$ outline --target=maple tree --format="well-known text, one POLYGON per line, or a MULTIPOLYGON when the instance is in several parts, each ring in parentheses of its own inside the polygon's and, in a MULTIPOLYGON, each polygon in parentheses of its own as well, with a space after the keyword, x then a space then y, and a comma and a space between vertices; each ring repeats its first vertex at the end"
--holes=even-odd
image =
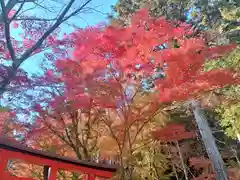
MULTIPOLYGON (((151 129, 156 126, 160 125, 154 121, 160 120, 163 124, 165 112, 162 110, 174 101, 184 101, 193 98, 197 98, 198 93, 214 89, 223 87, 227 84, 238 84, 240 79, 238 73, 226 69, 203 71, 203 66, 206 61, 219 57, 233 49, 235 45, 229 45, 214 47, 208 47, 202 39, 190 36, 192 32, 190 26, 183 23, 173 24, 163 19, 154 19, 149 16, 147 11, 142 10, 133 17, 131 25, 124 27, 93 27, 80 30, 75 33, 74 40, 75 47, 72 59, 64 59, 56 61, 56 71, 48 71, 47 76, 64 83, 64 90, 63 95, 54 97, 45 109, 40 103, 35 106, 40 115, 37 128, 43 129, 48 131, 57 132, 55 135, 64 135, 62 141, 66 137, 69 128, 66 129, 64 117, 77 116, 80 110, 84 114, 94 112, 92 118, 96 117, 97 121, 102 123, 101 135, 99 148, 102 154, 109 156, 113 155, 119 155, 120 171, 120 177, 123 179, 134 176, 135 168, 132 162, 134 151, 143 143, 148 143, 151 129), (111 148, 106 149, 106 142, 111 148), (167 49, 162 48, 162 46, 167 47, 167 49), (93 107, 93 111, 88 110, 93 107), (63 131, 67 131, 65 135, 63 131)), ((73 118, 65 118, 71 124, 73 130, 78 128, 77 123, 79 119, 73 118)), ((68 145, 74 139, 79 140, 78 133, 69 138, 68 145)), ((88 143, 85 148, 91 148, 88 143)), ((173 131, 168 131, 169 136, 173 131)), ((176 130, 182 130, 179 126, 176 130)), ((181 131, 181 137, 185 134, 181 131)), ((78 144, 77 149, 80 143, 75 143, 74 145, 78 144)), ((86 155, 86 160, 90 155, 86 155)))
POLYGON ((211 43, 216 43, 220 44, 228 42, 228 40, 239 40, 239 27, 238 29, 240 23, 239 18, 239 2, 235 0, 229 1, 221 0, 208 2, 210 1, 184 0, 186 1, 178 0, 140 0, 136 1, 130 0, 118 0, 117 3, 113 7, 114 15, 110 16, 111 23, 117 22, 123 24, 129 24, 132 15, 140 9, 143 8, 148 8, 152 17, 164 17, 171 20, 178 20, 193 24, 194 28, 198 31, 210 31, 212 35, 211 43))
POLYGON ((1 0, 0 40, 1 62, 0 71, 1 69, 0 91, 1 95, 5 92, 14 87, 19 87, 21 85, 29 85, 30 83, 29 79, 25 71, 20 67, 22 63, 31 58, 33 55, 45 53, 46 58, 51 60, 57 56, 57 55, 66 56, 69 48, 73 46, 68 36, 65 32, 63 40, 59 35, 60 31, 60 26, 72 17, 77 15, 81 12, 90 9, 89 4, 92 0, 88 0, 80 2, 75 0, 70 0, 63 4, 59 4, 58 2, 52 2, 55 7, 56 14, 51 13, 52 18, 46 18, 37 12, 45 11, 52 12, 46 4, 46 2, 41 2, 42 6, 35 0, 22 1, 16 0, 11 0, 5 1, 1 0), (16 35, 14 37, 13 33, 16 28, 20 31, 20 36, 16 35), (52 54, 53 51, 55 55, 52 54))
MULTIPOLYGON (((148 98, 152 98, 150 94, 144 96, 139 92, 130 99, 132 101, 129 108, 125 109, 124 105, 119 104, 122 108, 119 113, 118 107, 114 98, 112 101, 104 103, 102 95, 108 93, 109 99, 116 94, 115 89, 116 86, 120 87, 122 85, 118 80, 113 85, 109 86, 98 81, 95 81, 97 77, 88 77, 89 85, 84 87, 89 88, 90 97, 83 94, 73 96, 74 88, 66 89, 63 96, 55 96, 54 100, 50 102, 47 107, 41 107, 39 103, 35 107, 36 111, 40 114, 35 124, 35 128, 31 128, 31 133, 26 136, 26 139, 36 136, 37 137, 44 133, 51 133, 72 149, 78 159, 101 161, 102 157, 105 161, 109 159, 111 164, 112 161, 121 162, 122 168, 126 168, 126 163, 131 163, 126 161, 139 146, 150 143, 146 132, 144 137, 139 137, 140 133, 142 133, 144 127, 152 121, 154 117, 161 117, 161 112, 157 112, 156 103, 150 102, 148 98), (144 144, 135 143, 140 141, 144 144), (127 137, 130 141, 125 141, 127 137), (154 109, 155 108, 155 113, 152 113, 154 109), (97 156, 99 151, 100 157, 97 156), (115 158, 120 155, 117 159, 115 158)), ((65 68, 64 73, 72 73, 77 76, 77 72, 69 68, 65 68)), ((124 98, 130 98, 119 90, 119 94, 124 98)), ((77 68, 76 64, 71 68, 77 68)))
POLYGON ((90 106, 87 108, 75 108, 73 103, 78 101, 69 101, 61 97, 55 97, 54 101, 50 102, 48 106, 43 108, 39 107, 35 107, 39 115, 37 120, 30 132, 28 132, 28 137, 31 138, 34 136, 37 138, 42 133, 53 134, 56 138, 56 146, 59 140, 59 144, 63 143, 67 145, 74 151, 77 158, 83 160, 91 160, 92 153, 96 152, 97 144, 100 136, 98 128, 101 127, 98 119, 101 118, 102 113, 97 111, 94 106, 90 106))
MULTIPOLYGON (((131 144, 125 145, 124 137, 131 139, 133 133, 127 134, 133 124, 150 119, 159 108, 159 104, 163 102, 171 102, 177 100, 184 100, 194 96, 198 92, 209 90, 225 86, 227 84, 239 83, 239 78, 234 72, 222 69, 203 72, 202 67, 206 59, 215 58, 221 56, 221 54, 235 48, 231 45, 227 45, 219 47, 207 47, 201 39, 191 38, 186 37, 191 33, 188 25, 181 24, 176 27, 172 25, 163 19, 154 20, 149 17, 145 11, 141 11, 133 19, 131 26, 123 28, 109 27, 103 28, 101 27, 84 29, 76 33, 74 59, 62 60, 58 61, 56 65, 58 69, 61 73, 59 78, 64 81, 67 89, 64 94, 76 109, 85 108, 90 106, 90 102, 95 106, 113 113, 116 121, 116 117, 123 121, 117 129, 113 132, 112 118, 106 120, 104 115, 102 119, 105 123, 118 146, 118 150, 128 147, 131 155, 131 144), (156 77, 154 83, 156 91, 152 94, 154 98, 148 98, 147 107, 145 103, 142 108, 147 111, 145 116, 139 117, 139 106, 136 116, 134 108, 131 108, 135 92, 145 93, 142 85, 144 80, 150 77, 156 77), (164 44, 169 48, 157 51, 153 50, 156 46, 164 44), (177 40, 178 48, 174 46, 173 39, 177 40), (122 110, 122 114, 119 114, 118 109, 122 110), (120 136, 124 140, 119 140, 120 136), (104 98, 107 94, 108 98, 104 98), (127 88, 132 87, 132 89, 127 88)), ((140 130, 144 123, 138 127, 140 130)))
POLYGON ((44 61, 40 64, 39 71, 46 72, 57 57, 67 57, 69 51, 73 45, 70 33, 63 32, 62 26, 68 24, 69 30, 78 28, 77 25, 71 25, 71 19, 79 16, 79 13, 92 11, 95 7, 91 7, 91 0, 78 1, 76 0, 69 0, 62 3, 59 1, 52 2, 42 1, 41 6, 37 0, 19 1, 21 0, 8 0, 6 1, 1 1, 0 24, 0 59, 0 94, 3 105, 15 111, 19 117, 19 115, 25 116, 26 113, 32 113, 26 110, 31 107, 31 103, 39 97, 43 98, 48 99, 46 93, 49 88, 55 87, 59 89, 61 85, 46 78, 36 72, 32 75, 29 75, 26 71, 23 66, 26 61, 29 62, 44 61), (38 96, 32 96, 33 93, 38 94, 38 96), (43 17, 44 11, 46 13, 43 17))
MULTIPOLYGON (((149 17, 146 11, 140 11, 137 15, 133 17, 132 24, 128 27, 120 28, 122 27, 90 28, 76 32, 74 60, 62 60, 57 62, 56 66, 63 73, 59 76, 66 84, 66 88, 72 90, 66 92, 66 96, 72 100, 79 98, 75 107, 89 106, 89 100, 91 99, 93 104, 102 108, 113 109, 123 109, 129 111, 123 118, 125 128, 132 118, 128 118, 128 114, 135 114, 127 108, 133 99, 126 97, 126 94, 136 94, 132 92, 144 91, 143 82, 148 78, 152 78, 155 86, 154 100, 151 104, 156 106, 158 110, 159 103, 163 103, 188 99, 195 96, 198 92, 210 90, 217 88, 223 87, 227 84, 235 84, 239 83, 239 77, 235 72, 224 69, 203 72, 203 65, 206 60, 219 57, 223 54, 228 52, 236 46, 228 45, 216 47, 209 47, 200 39, 189 37, 191 30, 189 26, 183 23, 178 24, 177 27, 168 22, 163 19, 153 19, 149 17), (164 44, 169 48, 160 50, 155 50, 160 44, 164 44), (131 86, 133 90, 125 90, 131 86), (104 98, 108 94, 108 99, 104 98)), ((153 114, 155 108, 151 108, 151 113, 153 114)), ((115 139, 117 143, 120 140, 115 139)), ((112 124, 106 123, 108 126, 112 124)), ((114 132, 119 133, 119 130, 114 132)), ((120 135, 114 136, 121 137, 120 135)))
MULTIPOLYGON (((152 132, 153 136, 158 140, 165 142, 173 142, 177 149, 179 156, 181 164, 182 169, 184 173, 185 179, 188 180, 188 171, 186 167, 186 162, 184 162, 184 159, 178 141, 186 139, 194 138, 196 136, 196 132, 192 131, 193 132, 188 132, 186 131, 184 126, 179 124, 169 124, 164 128, 160 128, 152 132)), ((175 173, 177 177, 177 173, 175 171, 175 173)), ((174 164, 173 165, 174 167, 174 164)), ((176 167, 176 164, 175 165, 176 167)))
MULTIPOLYGON (((160 68, 163 75, 165 74, 167 78, 156 78, 156 87, 160 95, 160 101, 164 102, 189 98, 189 94, 193 94, 199 91, 222 87, 226 84, 230 84, 239 83, 239 78, 234 76, 235 73, 224 69, 214 70, 206 72, 202 72, 202 66, 207 59, 215 58, 235 47, 234 45, 230 45, 215 47, 207 47, 201 39, 191 38, 185 37, 191 33, 187 24, 180 24, 176 28, 166 21, 159 19, 158 20, 150 19, 146 13, 142 11, 134 17, 131 26, 124 28, 119 28, 107 27, 103 31, 96 29, 80 32, 76 44, 75 53, 76 59, 74 63, 78 60, 86 73, 91 74, 96 69, 107 67, 108 64, 117 64, 116 68, 121 68, 121 75, 125 75, 130 72, 130 76, 134 76, 141 75, 143 78, 153 74, 155 68, 160 68), (169 48, 159 51, 153 51, 154 47, 165 43, 169 48), (179 48, 174 48, 172 40, 176 38, 179 44, 179 48), (163 68, 164 63, 168 66, 163 68), (89 56, 89 51, 92 52, 89 56), (181 60, 178 59, 181 55, 181 60), (167 34, 169 36, 163 36, 167 34)), ((73 80, 71 86, 74 87, 73 80)), ((70 77, 71 81, 74 78, 70 77)))

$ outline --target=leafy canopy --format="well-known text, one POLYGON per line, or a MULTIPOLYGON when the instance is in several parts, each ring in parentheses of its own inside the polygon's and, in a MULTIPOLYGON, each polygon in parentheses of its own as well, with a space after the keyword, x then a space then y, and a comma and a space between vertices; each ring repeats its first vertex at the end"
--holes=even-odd
POLYGON ((106 103, 105 95, 110 95, 108 100, 111 106, 116 106, 117 99, 121 101, 121 96, 116 82, 120 80, 124 87, 139 87, 143 81, 150 78, 154 83, 155 89, 158 93, 157 97, 162 102, 168 102, 187 99, 199 92, 223 87, 227 84, 235 84, 239 83, 239 76, 233 71, 224 68, 215 70, 203 71, 203 66, 206 61, 210 59, 215 59, 232 50, 236 45, 229 45, 208 47, 201 38, 191 37, 192 31, 189 25, 180 22, 176 24, 171 23, 162 18, 155 19, 150 17, 147 10, 141 10, 132 18, 131 25, 124 27, 97 27, 85 29, 76 32, 74 58, 70 60, 57 61, 57 67, 62 73, 60 78, 66 83, 67 88, 75 89, 67 95, 72 98, 90 98, 96 103, 106 103), (101 87, 106 87, 104 91, 100 91, 101 87), (162 45, 168 48, 161 48, 162 45))

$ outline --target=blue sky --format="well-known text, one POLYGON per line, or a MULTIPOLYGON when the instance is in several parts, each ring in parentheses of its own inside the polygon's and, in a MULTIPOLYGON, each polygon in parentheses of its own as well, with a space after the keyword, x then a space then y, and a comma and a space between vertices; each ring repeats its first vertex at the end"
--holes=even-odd
MULTIPOLYGON (((96 7, 97 10, 101 12, 101 13, 97 12, 87 13, 82 14, 80 18, 73 18, 68 21, 69 22, 78 26, 83 28, 87 26, 90 26, 98 24, 102 22, 106 22, 106 18, 107 14, 111 12, 111 5, 113 5, 118 1, 116 0, 93 0, 91 5, 89 6, 92 7, 96 7)), ((22 68, 30 74, 28 75, 36 74, 41 75, 42 71, 41 73, 40 65, 42 62, 43 58, 43 54, 39 54, 35 55, 25 61, 21 66, 21 68, 22 68)), ((16 29, 12 28, 11 29, 11 33, 16 39, 21 40, 20 36, 19 35, 21 32, 21 28, 16 29)), ((68 25, 64 24, 60 26, 62 32, 70 33, 73 29, 68 25)), ((5 102, 6 99, 8 99, 6 95, 6 98, 0 99, 0 104, 4 105, 9 104, 8 100, 5 102)), ((32 14, 29 15, 34 15, 35 13, 39 15, 44 14, 43 12, 36 10, 32 11, 28 11, 32 14)), ((23 121, 27 121, 26 120, 25 114, 23 117, 21 113, 17 115, 18 119, 23 121)), ((28 108, 28 105, 22 104, 17 102, 17 104, 13 104, 14 107, 19 106, 23 108, 25 107, 28 108)), ((45 15, 45 17, 43 16, 39 16, 43 18, 46 18, 51 15, 45 15)), ((31 121, 33 119, 30 117, 27 118, 31 121)), ((29 94, 35 93, 30 91, 29 90, 29 94)), ((28 5, 24 8, 30 8, 28 5)), ((70 1, 68 0, 61 0, 64 1, 70 1)), ((81 0, 77 0, 78 3, 81 0)), ((45 1, 48 2, 47 0, 45 1)))
MULTIPOLYGON (((81 18, 74 17, 68 21, 69 23, 77 25, 79 27, 83 27, 90 26, 98 24, 102 22, 106 22, 106 16, 108 15, 106 14, 111 12, 111 5, 113 5, 118 1, 116 0, 93 0, 90 5, 90 7, 95 7, 99 12, 82 13, 81 18)), ((42 63, 43 56, 41 53, 30 58, 23 63, 21 67, 22 68, 27 71, 30 75, 33 74, 37 74, 41 73, 40 66, 41 61, 42 63)), ((64 24, 60 26, 62 31, 65 32, 69 33, 70 32, 73 30, 69 25, 65 24, 64 24)), ((20 31, 18 30, 14 32, 13 33, 17 35, 20 31)), ((40 12, 36 11, 36 14, 40 12)))

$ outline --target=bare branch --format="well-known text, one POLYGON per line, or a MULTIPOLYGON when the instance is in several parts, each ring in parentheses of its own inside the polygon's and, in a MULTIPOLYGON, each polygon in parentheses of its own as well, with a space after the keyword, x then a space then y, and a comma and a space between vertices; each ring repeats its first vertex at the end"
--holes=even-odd
POLYGON ((32 7, 21 11, 22 12, 17 15, 20 16, 26 12, 30 10, 34 10, 37 6, 36 5, 32 7))
MULTIPOLYGON (((85 6, 82 6, 76 10, 71 13, 70 13, 70 15, 69 15, 62 20, 65 21, 68 20, 71 17, 77 15, 81 10, 83 10, 83 9, 85 6)), ((89 0, 87 2, 83 4, 86 4, 87 5, 91 0, 89 0), (87 4, 86 4, 87 3, 87 4)))
POLYGON ((24 18, 15 18, 14 21, 21 21, 26 20, 39 21, 52 21, 57 20, 57 18, 47 19, 43 18, 31 17, 28 17, 24 18))
MULTIPOLYGON (((34 51, 41 47, 41 46, 48 36, 55 30, 59 27, 59 25, 63 23, 71 17, 71 16, 67 14, 72 6, 73 4, 76 0, 69 0, 69 2, 57 18, 55 22, 42 36, 34 45, 23 53, 19 58, 15 57, 14 49, 13 48, 10 39, 9 23, 10 24, 9 20, 7 16, 10 11, 17 3, 29 2, 33 2, 36 0, 24 0, 26 1, 20 0, 9 0, 9 1, 5 7, 4 0, 1 0, 3 12, 0 16, 0 23, 2 17, 2 21, 5 14, 5 19, 4 24, 5 22, 5 28, 6 40, 8 41, 7 46, 8 49, 10 53, 11 57, 13 61, 12 67, 8 73, 8 76, 1 82, 0 89, 0 94, 1 94, 6 91, 5 90, 5 89, 12 79, 16 75, 16 71, 23 62, 31 56, 34 51)), ((87 0, 78 8, 79 9, 70 14, 74 15, 84 9, 92 0, 87 0)))
MULTIPOLYGON (((10 22, 8 18, 8 14, 7 9, 5 5, 4 0, 1 0, 2 15, 4 24, 4 30, 6 41, 7 47, 9 51, 12 61, 15 61, 16 58, 14 50, 11 42, 10 29, 10 22)), ((10 2, 12 2, 11 0, 10 2)))
POLYGON ((91 10, 103 15, 108 15, 108 14, 98 10, 96 8, 92 8, 91 7, 87 8, 87 10, 91 10))
POLYGON ((18 2, 18 0, 9 0, 6 6, 5 5, 4 0, 1 0, 2 15, 1 13, 0 18, 0 22, 4 22, 4 14, 7 14, 8 16, 8 14, 11 10, 18 2), (2 6, 3 5, 5 6, 2 6))
POLYGON ((16 18, 18 14, 21 10, 24 4, 24 3, 25 2, 21 3, 20 7, 18 9, 11 19, 10 18, 10 22, 16 18))
MULTIPOLYGON (((15 61, 13 65, 18 68, 21 64, 23 62, 38 48, 41 46, 44 41, 58 26, 69 18, 70 18, 68 15, 68 18, 64 18, 68 11, 71 7, 73 4, 75 0, 71 0, 64 10, 60 15, 57 20, 43 35, 34 45, 23 54, 20 58, 15 61)), ((93 0, 88 0, 78 9, 79 11, 81 10, 88 4, 93 0)))
MULTIPOLYGON (((33 2, 36 0, 9 0, 4 9, 5 9, 6 14, 8 14, 13 8, 16 4, 21 3, 29 2, 33 2)), ((4 21, 3 12, 0 16, 0 22, 3 22, 4 21)), ((4 2, 3 3, 5 2, 2 0, 0 0, 4 2)))
POLYGON ((34 2, 35 5, 40 7, 47 11, 52 12, 50 13, 54 13, 54 12, 43 6, 40 4, 44 1, 37 3, 38 2, 34 2))

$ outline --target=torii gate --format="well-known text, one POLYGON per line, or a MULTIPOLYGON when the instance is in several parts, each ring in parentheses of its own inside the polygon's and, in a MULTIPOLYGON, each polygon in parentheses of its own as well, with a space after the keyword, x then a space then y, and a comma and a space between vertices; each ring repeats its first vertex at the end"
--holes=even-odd
POLYGON ((59 156, 54 154, 48 153, 22 146, 17 143, 12 142, 5 138, 0 138, 0 180, 34 180, 29 178, 22 178, 14 176, 10 176, 10 174, 5 170, 8 164, 8 160, 15 159, 20 159, 25 161, 29 163, 39 165, 44 167, 44 173, 43 171, 44 180, 56 180, 58 169, 65 170, 72 172, 78 172, 83 173, 88 175, 84 178, 87 180, 96 180, 98 177, 104 179, 108 179, 113 176, 117 169, 117 165, 110 165, 81 161, 59 156))

